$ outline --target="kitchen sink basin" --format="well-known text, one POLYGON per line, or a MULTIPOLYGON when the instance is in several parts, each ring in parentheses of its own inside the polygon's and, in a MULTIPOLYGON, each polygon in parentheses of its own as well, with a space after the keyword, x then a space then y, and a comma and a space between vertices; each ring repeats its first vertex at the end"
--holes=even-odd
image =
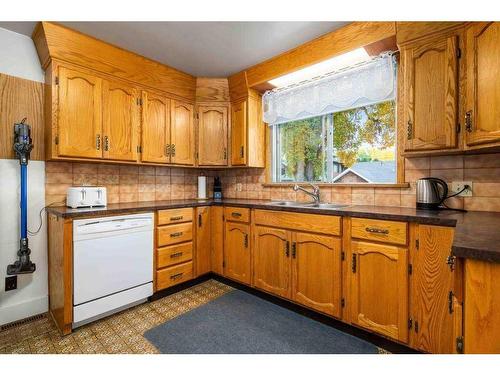
POLYGON ((278 202, 273 202, 269 204, 278 206, 299 207, 309 208, 326 209, 336 209, 348 206, 346 205, 339 204, 321 203, 308 203, 304 202, 284 201, 276 201, 278 202))

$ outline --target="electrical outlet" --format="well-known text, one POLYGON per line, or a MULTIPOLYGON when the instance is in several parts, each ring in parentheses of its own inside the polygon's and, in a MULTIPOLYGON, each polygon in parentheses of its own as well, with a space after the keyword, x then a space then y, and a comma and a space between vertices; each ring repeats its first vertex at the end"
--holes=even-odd
POLYGON ((9 276, 5 278, 5 291, 8 291, 17 289, 17 275, 13 276, 9 276))
POLYGON ((236 191, 241 192, 242 190, 242 183, 237 183, 236 186, 236 191))
POLYGON ((469 188, 465 190, 457 196, 467 197, 471 197, 473 194, 473 185, 472 181, 453 181, 451 190, 453 190, 448 194, 454 194, 459 192, 460 191, 468 184, 469 188))

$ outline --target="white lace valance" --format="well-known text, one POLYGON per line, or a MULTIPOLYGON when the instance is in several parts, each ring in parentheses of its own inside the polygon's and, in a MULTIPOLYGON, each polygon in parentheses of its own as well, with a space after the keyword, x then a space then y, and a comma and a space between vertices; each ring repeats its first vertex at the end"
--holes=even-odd
POLYGON ((396 70, 394 57, 390 54, 383 54, 369 61, 354 67, 331 73, 321 78, 313 80, 287 88, 268 91, 264 94, 262 102, 263 106, 263 120, 270 125, 278 124, 345 110, 361 106, 368 105, 395 98, 396 90, 396 70))

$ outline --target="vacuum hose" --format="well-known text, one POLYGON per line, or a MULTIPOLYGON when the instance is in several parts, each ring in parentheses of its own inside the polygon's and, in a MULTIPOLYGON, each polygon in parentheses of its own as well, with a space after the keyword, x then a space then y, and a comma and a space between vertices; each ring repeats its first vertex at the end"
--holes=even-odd
POLYGON ((20 178, 21 192, 20 197, 21 219, 21 231, 20 246, 17 253, 18 259, 14 263, 7 266, 7 274, 12 275, 28 273, 33 273, 37 266, 31 262, 30 257, 31 250, 29 250, 27 232, 27 167, 30 154, 33 147, 30 135, 30 126, 25 123, 25 118, 18 124, 14 124, 14 143, 13 148, 20 162, 20 178))

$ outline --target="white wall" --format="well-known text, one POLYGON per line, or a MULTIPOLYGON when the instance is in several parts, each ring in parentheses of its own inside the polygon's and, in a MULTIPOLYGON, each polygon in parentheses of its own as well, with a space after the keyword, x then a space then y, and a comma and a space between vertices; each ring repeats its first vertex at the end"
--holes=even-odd
MULTIPOLYGON (((31 257, 37 268, 34 274, 18 275, 18 289, 6 293, 4 283, 7 265, 13 263, 16 259, 16 254, 19 247, 20 220, 19 197, 19 164, 18 160, 0 159, 0 325, 48 311, 47 233, 46 228, 46 218, 44 214, 44 224, 38 236, 29 236, 29 246, 32 252, 31 257)), ((41 82, 45 80, 33 42, 29 37, 0 28, 0 73, 41 82)), ((38 226, 40 209, 45 205, 45 163, 41 161, 30 161, 28 167, 28 228, 33 231, 38 226)), ((10 126, 14 124, 0 124, 0 126, 10 126)))

